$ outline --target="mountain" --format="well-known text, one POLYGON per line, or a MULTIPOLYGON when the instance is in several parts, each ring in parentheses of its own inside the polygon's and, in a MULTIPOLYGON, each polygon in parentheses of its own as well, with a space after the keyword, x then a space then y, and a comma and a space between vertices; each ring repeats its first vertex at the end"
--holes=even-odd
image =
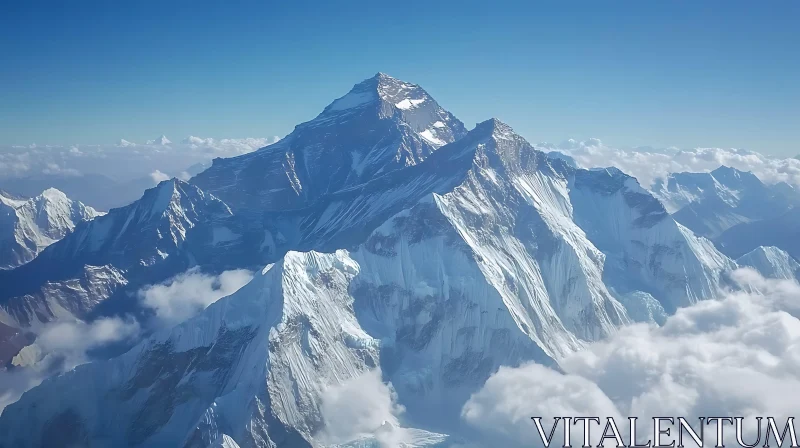
POLYGON ((730 228, 723 233, 715 240, 721 251, 732 257, 739 257, 761 246, 775 246, 785 251, 795 258, 800 259, 800 218, 800 207, 796 207, 778 216, 758 221, 743 223, 730 228))
POLYGON ((359 186, 374 178, 421 162, 438 148, 465 135, 466 130, 461 122, 443 108, 419 86, 401 81, 381 73, 358 84, 347 94, 331 103, 315 119, 297 126, 293 132, 279 142, 247 155, 226 159, 214 159, 212 166, 192 179, 192 183, 218 196, 238 212, 283 210, 308 206, 323 196, 359 186))
POLYGON ((0 179, 0 188, 15 195, 30 197, 35 196, 44 190, 50 188, 55 188, 63 192, 70 198, 98 210, 107 211, 113 208, 124 206, 138 199, 146 189, 155 186, 152 178, 148 176, 131 180, 117 181, 101 174, 65 175, 53 174, 47 175, 43 174, 19 178, 0 179))
POLYGON ((151 145, 166 146, 172 143, 165 135, 161 135, 159 138, 153 140, 149 140, 145 143, 148 145, 151 145))
POLYGON ((134 287, 144 282, 160 281, 186 269, 192 265, 193 251, 208 250, 213 244, 213 237, 194 246, 186 241, 195 232, 203 232, 212 237, 214 220, 231 215, 228 207, 216 198, 184 182, 174 179, 160 183, 157 187, 147 190, 141 199, 128 206, 111 210, 108 214, 76 225, 73 232, 43 251, 31 262, 10 271, 0 272, 0 284, 5 285, 0 294, 0 320, 25 327, 37 322, 43 322, 66 317, 84 318, 105 300, 116 294, 124 295, 124 286, 134 287))
POLYGON ((723 166, 709 173, 673 173, 664 180, 659 180, 653 187, 653 192, 673 213, 674 219, 687 227, 697 234, 709 238, 716 238, 726 230, 738 224, 776 217, 787 211, 795 205, 800 205, 800 195, 790 186, 784 183, 772 186, 765 185, 754 174, 723 166))
POLYGON ((10 444, 51 446, 56 443, 65 446, 208 446, 217 439, 230 438, 241 446, 306 446, 320 427, 319 396, 323 383, 351 378, 379 364, 379 342, 362 330, 353 312, 353 298, 347 290, 359 275, 359 266, 343 250, 334 254, 288 253, 281 261, 267 268, 238 292, 211 305, 204 313, 170 330, 159 333, 116 359, 83 365, 26 393, 23 401, 34 400, 43 404, 30 412, 18 412, 26 403, 11 404, 2 415, 0 434, 3 446, 10 444), (42 434, 25 434, 18 429, 41 426, 42 434), (58 393, 59 400, 40 401, 47 393, 58 393), (70 384, 71 388, 55 392, 61 384, 70 384))
MULTIPOLYGON (((134 284, 157 281, 196 264, 208 271, 260 265, 254 280, 237 292, 214 303, 196 317, 146 339, 120 357, 80 366, 31 390, 0 415, 0 445, 26 446, 56 443, 107 446, 207 446, 224 443, 245 446, 316 446, 325 420, 321 405, 325 390, 377 367, 392 384, 410 425, 438 432, 458 432, 462 404, 501 366, 533 361, 554 366, 557 359, 635 320, 658 322, 667 311, 722 294, 727 273, 738 265, 672 218, 662 204, 633 178, 616 169, 584 170, 537 150, 498 119, 484 121, 468 132, 419 87, 378 73, 332 103, 314 120, 300 125, 282 141, 254 153, 216 161, 187 185, 174 180, 169 195, 152 189, 128 211, 112 210, 110 223, 76 231, 26 266, 25 278, 48 274, 57 266, 111 266, 118 278, 116 290, 131 292, 134 284), (187 197, 171 210, 201 210, 187 220, 193 225, 178 244, 173 217, 165 218, 154 197, 187 197), (162 251, 178 263, 169 265, 157 260, 162 251)), ((30 304, 13 293, 14 310, 75 309, 74 315, 98 314, 100 306, 77 307, 73 303, 94 298, 49 299, 30 304)), ((38 318, 37 313, 15 313, 17 320, 38 318)), ((0 277, 2 285, 15 285, 11 279, 0 277)))
POLYGON ((70 232, 82 221, 90 220, 102 214, 80 202, 71 200, 59 190, 51 188, 30 199, 25 199, 0 191, 0 269, 14 268, 30 261, 48 246, 61 239, 70 232))
POLYGON ((737 263, 741 266, 745 266, 753 268, 766 278, 786 279, 791 280, 795 279, 800 281, 800 264, 786 252, 776 247, 768 246, 769 247, 761 246, 736 259, 737 263))

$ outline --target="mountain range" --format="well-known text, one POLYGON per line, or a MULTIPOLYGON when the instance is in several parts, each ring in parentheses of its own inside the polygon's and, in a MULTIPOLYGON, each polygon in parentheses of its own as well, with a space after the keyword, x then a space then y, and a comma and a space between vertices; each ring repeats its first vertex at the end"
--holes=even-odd
POLYGON ((740 224, 775 218, 785 213, 800 203, 800 193, 791 186, 783 182, 772 185, 766 185, 753 174, 732 168, 722 166, 709 173, 675 173, 662 180, 657 181, 653 188, 653 192, 673 213, 674 219, 684 225, 697 234, 712 239, 716 238, 732 227, 740 224))
MULTIPOLYGON (((420 87, 381 73, 360 83, 279 142, 249 154, 215 161, 189 181, 165 180, 131 204, 85 222, 23 266, 0 273, 0 323, 23 330, 67 319, 89 320, 126 314, 146 316, 136 291, 194 268, 211 274, 241 267, 257 272, 250 283, 173 328, 154 331, 122 355, 85 364, 32 388, 0 415, 0 446, 60 446, 311 447, 326 443, 323 399, 328 389, 379 367, 406 411, 403 424, 426 431, 412 446, 447 446, 465 432, 459 417, 464 402, 501 366, 517 366, 531 360, 556 367, 562 357, 633 322, 658 323, 681 307, 719 296, 732 285, 727 275, 739 266, 749 266, 770 277, 796 278, 798 264, 781 246, 721 252, 709 238, 723 238, 739 226, 772 222, 792 212, 795 198, 782 187, 766 187, 752 175, 725 168, 701 175, 675 174, 651 192, 617 168, 580 169, 570 160, 541 153, 500 120, 489 119, 469 130, 420 87)), ((369 446, 341 439, 336 446, 369 446)))

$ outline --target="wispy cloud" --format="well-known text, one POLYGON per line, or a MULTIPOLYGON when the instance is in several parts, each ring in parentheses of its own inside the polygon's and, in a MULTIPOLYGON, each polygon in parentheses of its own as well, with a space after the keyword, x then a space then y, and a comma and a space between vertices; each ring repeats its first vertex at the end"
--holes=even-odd
POLYGON ((106 346, 108 344, 135 339, 140 333, 140 326, 133 318, 102 318, 89 323, 78 321, 64 321, 46 324, 33 329, 36 334, 36 341, 24 349, 15 359, 16 367, 10 370, 0 370, 0 412, 6 406, 18 400, 22 393, 37 385, 48 376, 69 370, 89 360, 88 351, 106 346))
POLYGON ((320 411, 325 424, 325 430, 317 436, 328 443, 347 443, 363 438, 374 438, 382 447, 391 448, 402 446, 400 442, 408 438, 406 430, 400 427, 398 417, 405 411, 396 401, 397 397, 391 385, 382 382, 380 369, 374 369, 342 383, 325 388, 322 394, 320 411))
POLYGON ((118 180, 128 180, 148 176, 157 170, 171 176, 176 176, 194 164, 207 162, 216 157, 231 157, 250 152, 275 142, 278 138, 246 138, 224 139, 203 138, 191 136, 181 141, 164 143, 156 140, 143 144, 132 142, 122 139, 116 144, 100 145, 0 146, 0 179, 16 178, 39 175, 60 175, 77 176, 89 174, 102 174, 118 180))
POLYGON ((217 276, 205 274, 196 269, 192 269, 176 276, 163 284, 151 285, 141 289, 139 295, 143 305, 148 308, 154 310, 159 325, 166 326, 173 325, 194 315, 219 299, 235 292, 250 281, 253 277, 253 273, 246 270, 232 270, 223 272, 217 276))
MULTIPOLYGON (((796 399, 785 391, 800 389, 800 286, 794 281, 765 279, 751 269, 739 269, 732 276, 742 289, 719 300, 704 301, 680 310, 661 327, 639 324, 623 328, 616 335, 560 360, 561 373, 536 364, 513 368, 502 368, 464 405, 463 418, 492 437, 501 437, 527 447, 536 435, 530 416, 598 416, 602 417, 635 416, 647 419, 657 416, 771 416, 784 419, 797 411, 796 399)), ((554 420, 542 422, 549 428, 554 420)))
POLYGON ((742 149, 706 148, 699 148, 684 150, 673 148, 658 149, 650 148, 625 149, 608 146, 596 138, 585 141, 569 140, 559 145, 543 143, 536 146, 543 151, 559 151, 572 157, 581 167, 588 168, 614 166, 637 178, 644 187, 650 187, 656 179, 665 177, 668 173, 681 172, 709 172, 723 165, 733 167, 743 171, 751 171, 766 183, 786 182, 800 187, 800 160, 791 158, 785 159, 771 157, 752 151, 742 149))

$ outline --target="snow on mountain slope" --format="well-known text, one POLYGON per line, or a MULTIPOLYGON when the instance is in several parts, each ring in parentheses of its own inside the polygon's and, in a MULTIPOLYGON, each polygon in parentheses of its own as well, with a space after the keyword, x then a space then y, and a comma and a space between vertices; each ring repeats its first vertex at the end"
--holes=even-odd
POLYGON ((577 170, 569 195, 573 201, 575 222, 585 230, 589 239, 606 255, 604 277, 606 283, 622 294, 638 291, 646 292, 656 298, 668 311, 673 312, 675 308, 720 295, 725 284, 725 273, 735 268, 736 264, 722 254, 706 239, 695 235, 670 217, 662 204, 638 184, 636 180, 616 169, 577 170))
MULTIPOLYGON (((201 314, 168 331, 160 332, 116 359, 83 365, 24 394, 20 401, 9 406, 0 417, 0 445, 45 445, 56 440, 94 446, 205 446, 227 439, 241 446, 311 446, 322 427, 319 402, 326 387, 355 377, 385 362, 381 350, 397 353, 393 348, 417 338, 417 351, 442 352, 435 365, 417 364, 417 377, 424 382, 427 369, 448 368, 451 374, 469 375, 461 367, 483 367, 477 380, 491 373, 488 367, 473 363, 479 354, 468 350, 471 338, 485 338, 495 350, 495 363, 511 361, 502 357, 514 352, 516 359, 531 351, 540 353, 536 360, 546 361, 530 339, 515 337, 512 320, 497 313, 497 319, 487 319, 486 313, 496 313, 497 302, 476 303, 464 309, 457 304, 444 312, 448 318, 416 335, 408 331, 390 335, 386 340, 377 340, 364 330, 359 314, 370 313, 373 302, 360 294, 365 288, 359 279, 384 274, 357 263, 345 250, 331 254, 291 252, 274 265, 268 266, 250 283, 231 296, 214 303, 201 314), (464 353, 448 362, 447 346, 464 353), (464 310, 470 310, 467 321, 455 317, 464 310), (436 333, 440 335, 428 342, 423 338, 436 333), (60 400, 44 400, 57 393, 60 400)), ((410 314, 418 304, 407 312, 410 325, 414 320, 424 328, 423 315, 410 314)), ((462 297, 435 297, 439 303, 458 302, 467 305, 462 297)), ((433 389, 443 388, 439 379, 434 379, 433 389)), ((431 405, 442 397, 427 395, 431 405)), ((419 430, 418 435, 436 436, 419 430)), ((450 381, 459 382, 459 377, 451 376, 450 381)))
POLYGON ((442 108, 419 86, 401 81, 380 73, 374 77, 355 85, 348 94, 334 101, 313 120, 296 126, 295 130, 281 141, 253 153, 229 159, 215 159, 212 166, 192 179, 193 183, 221 198, 237 213, 251 213, 307 206, 323 195, 361 185, 376 176, 417 164, 441 146, 462 137, 466 131, 462 123, 442 108))
POLYGON ((70 200, 65 194, 58 190, 51 188, 32 198, 24 199, 0 191, 0 269, 10 269, 28 262, 38 255, 43 249, 64 237, 68 233, 80 222, 92 219, 103 214, 79 202, 70 200))
POLYGON ((795 279, 800 280, 800 264, 786 252, 776 247, 769 246, 767 247, 761 246, 740 257, 736 260, 739 265, 753 268, 766 278, 787 279, 795 279))
POLYGON ((794 190, 790 186, 783 184, 769 186, 764 184, 754 174, 723 166, 709 173, 673 173, 665 180, 657 182, 652 189, 654 193, 673 214, 674 219, 698 234, 712 239, 737 224, 775 217, 785 212, 800 201, 800 197, 787 189, 794 190))
POLYGON ((226 205, 217 199, 182 181, 170 179, 147 191, 141 199, 128 206, 111 210, 108 214, 78 225, 72 233, 47 248, 33 261, 14 270, 0 272, 0 282, 4 286, 0 296, 0 320, 15 326, 25 326, 62 317, 83 317, 133 279, 135 283, 165 278, 185 270, 192 260, 191 251, 187 250, 186 240, 192 230, 211 234, 209 227, 217 220, 231 215, 226 205))
POLYGON ((360 267, 343 250, 335 254, 291 253, 264 271, 238 292, 211 305, 202 314, 149 339, 122 356, 109 361, 83 365, 24 394, 20 402, 10 405, 0 418, 0 445, 46 445, 54 441, 95 446, 207 446, 225 436, 241 446, 307 446, 320 427, 319 400, 323 386, 351 378, 378 364, 378 343, 361 329, 353 313, 353 300, 347 289, 360 267), (57 393, 60 399, 43 402, 45 396, 57 393), (36 430, 36 438, 18 428, 36 430))
MULTIPOLYGON (((643 302, 637 311, 652 304, 648 297, 667 303, 706 297, 697 284, 711 279, 671 278, 670 266, 682 262, 704 273, 727 260, 669 218, 665 210, 630 178, 617 172, 576 170, 535 150, 504 124, 491 119, 406 172, 375 179, 367 191, 351 193, 372 199, 331 200, 328 206, 313 210, 314 217, 302 233, 335 235, 334 227, 364 232, 348 220, 346 210, 362 212, 354 218, 372 222, 394 209, 372 231, 352 236, 353 251, 328 254, 291 252, 237 293, 210 306, 201 315, 143 343, 119 358, 80 367, 28 392, 0 417, 0 435, 8 443, 16 442, 11 431, 26 422, 26 434, 57 435, 62 421, 99 446, 112 446, 124 440, 133 445, 204 446, 230 438, 241 446, 307 446, 320 429, 319 394, 323 385, 340 382, 378 365, 395 387, 412 426, 456 428, 462 404, 500 365, 518 365, 531 359, 546 364, 591 340, 601 338, 628 321, 627 313, 604 283, 607 258, 642 264, 668 264, 634 272, 661 282, 650 297, 635 291, 624 298, 643 302), (630 248, 651 241, 661 245, 660 256, 630 248), (601 221, 589 219, 595 202, 609 209, 601 221), (44 402, 56 390, 64 390, 60 403, 44 402), (383 205, 371 211, 362 210, 381 196, 383 205), (624 239, 624 231, 631 231, 637 240, 624 239), (430 181, 432 173, 439 173, 440 183, 430 181), (591 239, 608 251, 603 254, 591 239), (682 285, 684 297, 674 291, 682 285)), ((341 244, 344 237, 313 239, 305 240, 341 244)))
MULTIPOLYGON (((716 296, 725 284, 725 272, 737 265, 672 218, 661 204, 632 178, 614 169, 586 171, 536 150, 504 123, 490 119, 469 132, 416 86, 378 74, 331 104, 313 121, 300 125, 282 142, 248 155, 218 162, 192 180, 230 202, 232 208, 194 186, 171 180, 148 192, 140 201, 81 227, 18 271, 40 282, 21 293, 41 297, 0 301, 14 323, 96 311, 116 297, 195 265, 214 270, 272 264, 240 291, 209 306, 198 316, 146 340, 121 357, 82 366, 32 389, 0 416, 0 443, 28 446, 65 438, 70 442, 114 447, 124 442, 134 446, 310 446, 321 429, 320 394, 326 385, 337 384, 378 366, 395 387, 411 426, 443 433, 458 428, 461 406, 499 367, 533 360, 548 365, 587 342, 603 338, 631 320, 659 322, 677 307, 716 296), (57 301, 42 288, 78 279, 92 265, 116 270, 120 286, 57 301), (22 426, 25 435, 43 434, 43 439, 16 440, 22 426)), ((112 281, 76 280, 61 289, 108 286, 112 281)), ((2 285, 17 285, 7 277, 0 276, 2 285)))

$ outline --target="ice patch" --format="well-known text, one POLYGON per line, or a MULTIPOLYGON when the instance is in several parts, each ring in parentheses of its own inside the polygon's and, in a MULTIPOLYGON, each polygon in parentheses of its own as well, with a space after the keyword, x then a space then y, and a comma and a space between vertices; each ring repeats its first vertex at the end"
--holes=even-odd
POLYGON ((361 106, 370 103, 376 99, 374 92, 351 92, 333 102, 327 109, 331 111, 335 111, 344 110, 361 106))
POLYGON ((405 110, 416 108, 417 106, 425 101, 425 99, 409 99, 407 98, 395 104, 398 109, 405 110))
POLYGON ((442 146, 446 144, 446 142, 438 138, 428 129, 425 130, 421 132, 420 131, 420 136, 424 138, 428 142, 438 146, 442 146))

